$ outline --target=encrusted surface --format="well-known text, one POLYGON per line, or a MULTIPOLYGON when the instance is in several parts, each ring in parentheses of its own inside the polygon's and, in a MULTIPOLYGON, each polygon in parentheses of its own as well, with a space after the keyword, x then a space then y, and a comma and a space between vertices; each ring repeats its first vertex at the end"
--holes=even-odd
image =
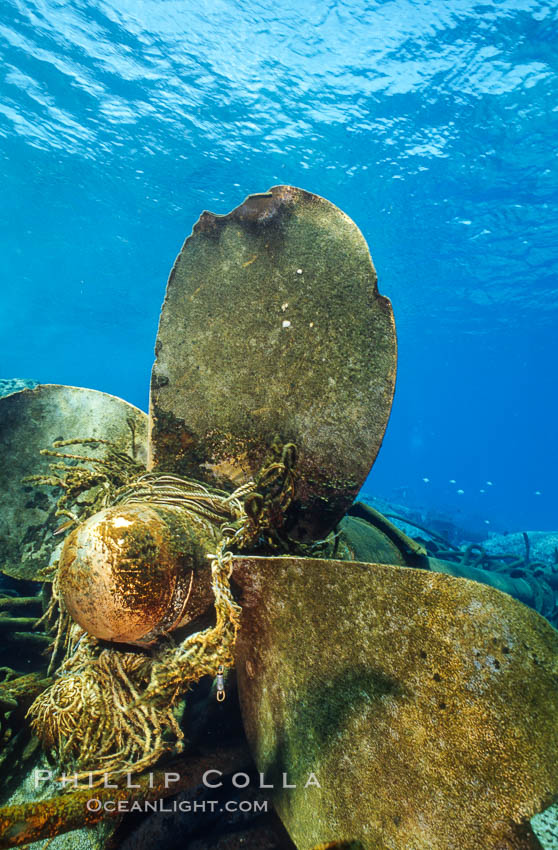
POLYGON ((65 541, 60 558, 60 590, 70 615, 89 633, 106 640, 118 642, 149 642, 183 622, 187 622, 202 614, 211 606, 212 598, 207 552, 215 542, 207 533, 197 529, 172 506, 153 506, 133 503, 106 509, 91 517, 72 532, 65 541))
MULTIPOLYGON (((55 504, 60 492, 48 487, 38 487, 22 483, 22 477, 47 473, 54 459, 41 455, 40 450, 51 448, 54 440, 90 437, 98 437, 112 442, 139 461, 146 461, 147 433, 147 417, 145 413, 117 397, 93 390, 59 385, 41 385, 32 390, 24 390, 0 399, 0 569, 16 578, 35 579, 37 571, 46 566, 60 538, 53 537, 53 532, 65 520, 55 516, 55 504)), ((96 454, 102 458, 105 450, 100 446, 96 454)))
POLYGON ((276 785, 274 803, 299 850, 307 850, 320 842, 357 839, 373 850, 506 850, 538 846, 526 821, 558 795, 558 633, 542 617, 498 590, 452 576, 393 566, 287 558, 248 558, 237 561, 234 576, 244 590, 237 666, 244 724, 257 765, 276 785), (315 773, 321 787, 304 787, 310 773, 315 773), (283 772, 297 788, 281 790, 283 772))
POLYGON ((391 407, 396 371, 396 337, 390 301, 378 294, 376 275, 366 243, 354 222, 325 199, 290 186, 277 186, 262 195, 252 196, 225 217, 204 212, 177 258, 170 277, 160 321, 151 389, 151 451, 154 468, 216 481, 242 482, 259 470, 274 439, 298 446, 297 489, 288 522, 294 535, 314 538, 330 530, 347 509, 366 476, 380 446, 391 407))

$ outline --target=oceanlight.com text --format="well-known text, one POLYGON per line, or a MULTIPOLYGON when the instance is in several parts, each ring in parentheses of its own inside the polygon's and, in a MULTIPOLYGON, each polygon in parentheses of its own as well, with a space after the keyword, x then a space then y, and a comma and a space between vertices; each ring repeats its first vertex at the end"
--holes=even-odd
POLYGON ((97 798, 91 798, 86 805, 87 811, 94 812, 120 813, 118 814, 155 812, 172 813, 180 812, 203 813, 227 813, 236 812, 260 814, 268 812, 268 801, 259 800, 232 800, 224 802, 215 800, 192 801, 184 800, 180 801, 162 799, 151 801, 114 800, 101 800, 97 798))

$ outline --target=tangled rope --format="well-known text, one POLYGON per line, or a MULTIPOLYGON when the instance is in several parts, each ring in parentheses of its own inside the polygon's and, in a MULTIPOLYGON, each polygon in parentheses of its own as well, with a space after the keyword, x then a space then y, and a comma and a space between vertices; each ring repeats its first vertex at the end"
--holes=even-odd
POLYGON ((64 608, 55 575, 50 615, 55 604, 59 610, 55 647, 65 646, 65 658, 57 673, 57 681, 37 698, 28 711, 32 726, 51 758, 62 768, 72 767, 79 776, 101 781, 106 772, 116 776, 147 769, 171 750, 182 751, 184 735, 176 719, 176 709, 185 692, 204 675, 217 676, 221 669, 234 666, 234 649, 242 610, 232 596, 230 585, 234 553, 256 547, 260 542, 277 547, 283 544, 281 525, 294 494, 294 467, 296 452, 291 444, 283 447, 274 444, 270 461, 255 479, 230 493, 210 488, 198 482, 169 475, 144 474, 115 491, 110 504, 146 503, 178 506, 194 521, 219 531, 219 544, 215 553, 207 556, 211 562, 211 581, 214 598, 215 624, 191 635, 177 645, 161 643, 148 653, 106 646, 72 622, 64 608))
POLYGON ((56 515, 67 519, 54 534, 65 532, 95 513, 111 504, 118 491, 145 471, 145 466, 131 457, 110 441, 98 438, 78 438, 55 441, 52 449, 41 449, 41 455, 60 459, 49 464, 50 474, 27 476, 22 482, 59 488, 61 492, 57 502, 56 515), (57 451, 72 445, 84 445, 95 449, 102 445, 105 449, 105 457, 57 451), (74 463, 66 463, 62 461, 73 461, 74 463))
POLYGON ((172 712, 172 706, 142 706, 133 712, 127 710, 128 704, 138 696, 138 689, 149 680, 150 670, 149 658, 139 653, 102 648, 95 640, 74 625, 73 632, 74 644, 72 653, 60 667, 57 681, 36 699, 30 711, 33 718, 32 726, 39 735, 46 751, 60 765, 73 765, 84 770, 79 776, 100 776, 124 764, 134 764, 134 770, 140 770, 152 763, 152 756, 163 751, 162 741, 169 728, 179 741, 184 737, 172 712))

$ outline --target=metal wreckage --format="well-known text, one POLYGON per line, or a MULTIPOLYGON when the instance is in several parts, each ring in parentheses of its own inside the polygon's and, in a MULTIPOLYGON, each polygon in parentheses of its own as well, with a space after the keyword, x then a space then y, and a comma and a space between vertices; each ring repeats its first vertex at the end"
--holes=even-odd
MULTIPOLYGON (((6 789, 24 788, 36 767, 87 779, 88 787, 53 788, 45 799, 20 797, 0 809, 0 847, 16 846, 98 823, 109 816, 86 808, 94 786, 98 798, 149 800, 197 787, 205 770, 235 771, 248 763, 246 746, 193 747, 184 711, 200 680, 215 682, 202 698, 204 707, 237 687, 244 733, 256 769, 270 781, 272 802, 295 847, 428 848, 533 848, 539 846, 528 820, 558 794, 558 634, 549 622, 555 616, 554 576, 526 567, 513 575, 503 562, 466 564, 458 549, 441 560, 369 506, 354 501, 378 452, 390 413, 396 374, 396 334, 390 301, 378 293, 376 274, 363 236, 349 217, 323 198, 290 186, 250 196, 227 216, 202 213, 171 271, 157 337, 149 417, 120 399, 92 390, 47 384, 0 399, 1 486, 0 557, 5 575, 29 583, 27 593, 2 591, 0 625, 4 639, 0 708, 6 789), (166 789, 163 777, 170 764, 181 780, 166 789), (33 672, 21 672, 24 657, 33 672), (133 792, 124 778, 135 776, 133 792)), ((220 711, 233 711, 232 695, 220 711)))

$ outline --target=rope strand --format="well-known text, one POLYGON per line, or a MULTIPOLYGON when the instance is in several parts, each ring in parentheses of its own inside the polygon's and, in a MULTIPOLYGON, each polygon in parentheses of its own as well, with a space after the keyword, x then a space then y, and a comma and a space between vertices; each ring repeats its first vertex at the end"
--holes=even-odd
MULTIPOLYGON (((107 771, 116 776, 150 767, 169 751, 182 749, 184 735, 173 713, 183 694, 204 675, 215 677, 226 667, 234 667, 234 649, 240 622, 241 608, 233 597, 230 585, 234 553, 256 547, 260 538, 279 546, 278 514, 283 517, 294 496, 294 447, 289 444, 284 447, 273 445, 273 458, 255 480, 247 482, 231 493, 209 487, 199 482, 167 474, 145 473, 112 491, 111 505, 142 503, 179 506, 191 520, 219 528, 220 542, 216 553, 209 555, 215 615, 215 625, 186 637, 179 645, 170 646, 161 642, 152 654, 107 647, 72 623, 62 604, 55 576, 51 606, 58 605, 59 617, 56 638, 56 649, 65 644, 66 654, 57 674, 57 681, 37 698, 28 711, 32 727, 47 749, 56 756, 61 768, 71 765, 85 776, 97 777, 98 782, 107 771)), ((64 489, 65 480, 59 477, 54 483, 64 489)), ((69 474, 75 480, 76 468, 71 466, 69 474)))

